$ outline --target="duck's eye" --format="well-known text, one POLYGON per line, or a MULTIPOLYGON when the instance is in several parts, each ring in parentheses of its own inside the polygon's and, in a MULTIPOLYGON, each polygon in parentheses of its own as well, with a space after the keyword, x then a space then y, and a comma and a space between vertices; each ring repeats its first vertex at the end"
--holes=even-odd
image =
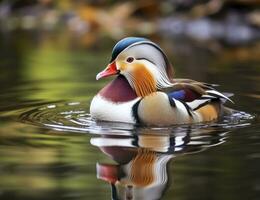
POLYGON ((134 59, 133 57, 129 57, 125 60, 129 63, 131 63, 135 60, 134 59))

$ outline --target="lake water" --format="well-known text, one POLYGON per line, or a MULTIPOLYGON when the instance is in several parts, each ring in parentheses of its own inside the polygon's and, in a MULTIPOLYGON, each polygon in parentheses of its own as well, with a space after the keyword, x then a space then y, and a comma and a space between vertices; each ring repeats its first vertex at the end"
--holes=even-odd
POLYGON ((260 121, 258 116, 260 112, 259 98, 260 47, 254 44, 243 47, 227 47, 217 44, 203 44, 160 37, 155 38, 166 51, 175 68, 175 76, 195 79, 201 81, 219 84, 219 90, 234 93, 232 99, 236 104, 227 104, 240 112, 219 121, 206 124, 165 127, 143 127, 117 123, 97 123, 91 119, 88 112, 91 99, 110 79, 95 81, 95 75, 109 62, 111 50, 115 42, 102 37, 90 45, 87 37, 82 39, 73 37, 67 33, 14 32, 6 34, 2 33, 0 40, 0 85, 1 89, 0 112, 0 199, 28 199, 145 199, 149 200, 158 199, 247 199, 258 200, 260 195, 260 121))

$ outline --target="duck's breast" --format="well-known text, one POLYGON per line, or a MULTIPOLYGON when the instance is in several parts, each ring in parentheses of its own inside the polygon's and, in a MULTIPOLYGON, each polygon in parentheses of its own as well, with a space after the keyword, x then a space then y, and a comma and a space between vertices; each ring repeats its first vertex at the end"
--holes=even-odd
POLYGON ((107 121, 112 121, 130 123, 135 123, 135 119, 133 116, 132 109, 133 105, 137 102, 139 98, 138 98, 126 79, 122 76, 118 76, 117 78, 102 89, 93 99, 90 106, 90 113, 93 118, 98 120, 107 121))

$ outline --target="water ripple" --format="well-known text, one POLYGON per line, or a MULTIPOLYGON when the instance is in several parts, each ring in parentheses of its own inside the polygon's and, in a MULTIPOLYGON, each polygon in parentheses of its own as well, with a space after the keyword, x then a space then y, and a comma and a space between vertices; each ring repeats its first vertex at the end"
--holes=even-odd
POLYGON ((88 112, 88 107, 86 104, 79 102, 70 102, 68 103, 59 103, 46 105, 27 110, 20 115, 19 118, 22 122, 28 123, 43 127, 46 127, 61 131, 84 132, 84 133, 101 134, 107 133, 108 134, 130 135, 134 133, 139 134, 140 132, 143 134, 149 133, 150 134, 180 134, 187 131, 187 129, 191 130, 194 136, 197 134, 202 136, 202 133, 206 133, 213 130, 222 132, 224 128, 225 129, 235 128, 240 127, 244 127, 250 125, 252 120, 255 117, 247 113, 238 111, 233 113, 231 116, 226 116, 222 119, 216 122, 196 124, 190 125, 182 125, 167 127, 144 127, 136 126, 131 124, 108 122, 99 122, 93 120, 88 112))

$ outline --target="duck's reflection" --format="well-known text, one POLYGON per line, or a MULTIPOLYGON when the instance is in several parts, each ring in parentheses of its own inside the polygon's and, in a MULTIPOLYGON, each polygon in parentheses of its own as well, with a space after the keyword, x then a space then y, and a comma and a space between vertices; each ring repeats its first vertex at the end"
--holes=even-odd
MULTIPOLYGON (((222 143, 224 140, 224 133, 213 133, 205 135, 199 135, 195 134, 191 138, 191 128, 176 135, 172 133, 170 134, 161 133, 161 131, 152 131, 152 134, 146 130, 131 136, 105 134, 100 137, 91 138, 91 144, 98 147, 105 154, 114 160, 117 164, 97 163, 97 177, 111 184, 112 192, 112 199, 139 199, 146 200, 160 199, 169 184, 168 164, 171 159, 179 154, 197 152, 202 150, 212 145, 216 145, 222 143)), ((173 179, 173 174, 171 174, 169 178, 173 179)))

